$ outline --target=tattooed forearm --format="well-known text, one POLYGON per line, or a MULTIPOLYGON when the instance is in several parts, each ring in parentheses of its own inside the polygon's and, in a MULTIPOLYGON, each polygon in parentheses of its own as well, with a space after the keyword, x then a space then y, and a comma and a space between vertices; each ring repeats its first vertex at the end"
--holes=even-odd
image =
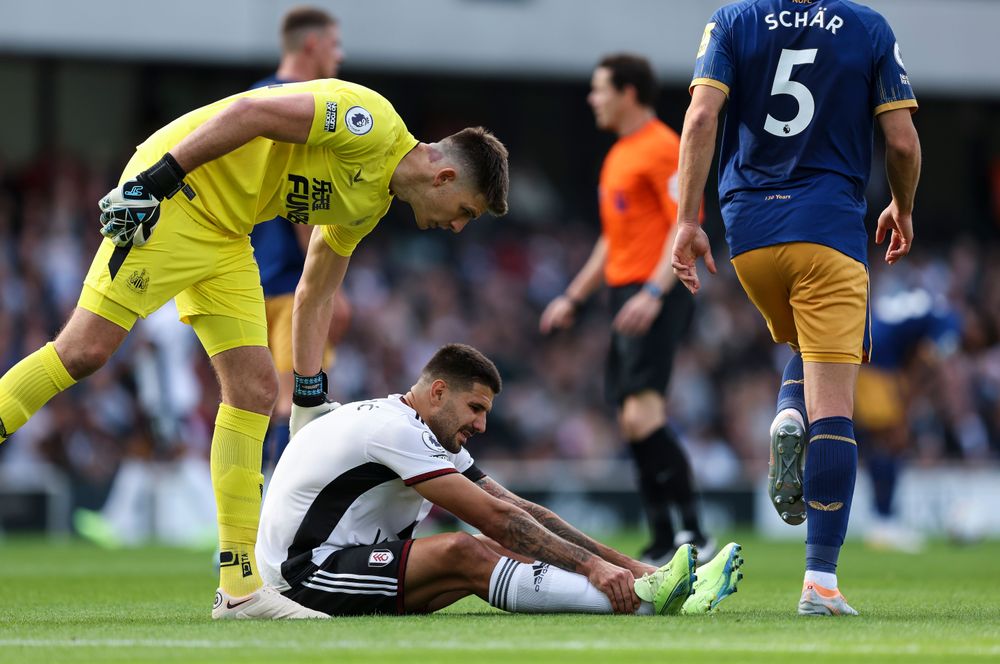
POLYGON ((592 559, 591 553, 550 533, 528 514, 520 510, 513 510, 505 525, 502 544, 517 553, 550 563, 560 568, 585 574, 583 565, 592 559))
POLYGON ((491 495, 522 509, 534 518, 539 524, 562 540, 580 547, 609 562, 630 568, 634 561, 621 553, 594 540, 565 521, 549 509, 520 497, 512 493, 488 477, 484 477, 476 483, 485 491, 491 495))
POLYGON ((551 532, 563 539, 601 556, 600 545, 583 533, 579 531, 550 511, 535 504, 536 510, 526 510, 543 526, 551 532))

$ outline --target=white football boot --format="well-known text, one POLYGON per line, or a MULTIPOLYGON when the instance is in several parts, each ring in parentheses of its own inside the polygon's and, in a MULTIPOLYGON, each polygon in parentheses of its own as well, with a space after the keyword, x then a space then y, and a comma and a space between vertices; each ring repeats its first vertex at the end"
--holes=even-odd
POLYGON ((246 597, 232 598, 220 588, 216 592, 212 615, 214 620, 233 619, 329 619, 329 615, 305 607, 284 596, 274 588, 266 585, 246 597))

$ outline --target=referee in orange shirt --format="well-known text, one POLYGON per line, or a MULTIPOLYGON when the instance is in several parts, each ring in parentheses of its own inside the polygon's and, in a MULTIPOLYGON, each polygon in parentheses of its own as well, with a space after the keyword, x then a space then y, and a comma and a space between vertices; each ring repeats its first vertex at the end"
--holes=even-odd
POLYGON ((693 298, 672 274, 670 257, 677 211, 675 190, 679 148, 679 135, 656 117, 652 104, 656 85, 650 64, 645 58, 628 54, 605 56, 593 73, 588 101, 594 112, 597 126, 620 136, 606 157, 600 173, 599 198, 602 233, 587 261, 563 294, 550 301, 540 320, 541 333, 572 327, 578 308, 605 280, 610 288, 611 302, 615 315, 606 369, 606 391, 618 409, 619 425, 635 460, 642 500, 652 532, 652 539, 641 558, 655 564, 667 561, 678 545, 695 543, 703 556, 711 556, 714 546, 700 529, 691 466, 676 436, 667 423, 665 393, 672 369, 673 355, 693 316, 693 298), (682 531, 674 532, 673 509, 680 515, 682 531))

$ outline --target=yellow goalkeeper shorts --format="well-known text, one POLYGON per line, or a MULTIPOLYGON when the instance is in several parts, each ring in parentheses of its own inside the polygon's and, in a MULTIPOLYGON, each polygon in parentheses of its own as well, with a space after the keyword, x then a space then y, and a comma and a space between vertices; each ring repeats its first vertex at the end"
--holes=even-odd
POLYGON ((210 355, 239 346, 267 346, 267 338, 263 294, 258 270, 248 236, 235 236, 197 222, 179 207, 166 200, 161 206, 160 219, 148 243, 140 247, 118 248, 106 238, 102 243, 87 274, 78 306, 130 330, 137 317, 145 317, 175 297, 181 321, 193 325, 210 355))

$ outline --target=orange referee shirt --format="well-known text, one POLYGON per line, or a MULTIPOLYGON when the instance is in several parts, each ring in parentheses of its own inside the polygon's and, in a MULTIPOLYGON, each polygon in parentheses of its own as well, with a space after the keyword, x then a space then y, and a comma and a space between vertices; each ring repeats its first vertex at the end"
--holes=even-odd
POLYGON ((611 287, 648 280, 661 256, 666 238, 677 219, 676 183, 679 152, 679 135, 658 118, 653 118, 637 131, 618 140, 609 151, 602 166, 599 183, 599 205, 602 228, 608 251, 605 266, 605 280, 611 287))

